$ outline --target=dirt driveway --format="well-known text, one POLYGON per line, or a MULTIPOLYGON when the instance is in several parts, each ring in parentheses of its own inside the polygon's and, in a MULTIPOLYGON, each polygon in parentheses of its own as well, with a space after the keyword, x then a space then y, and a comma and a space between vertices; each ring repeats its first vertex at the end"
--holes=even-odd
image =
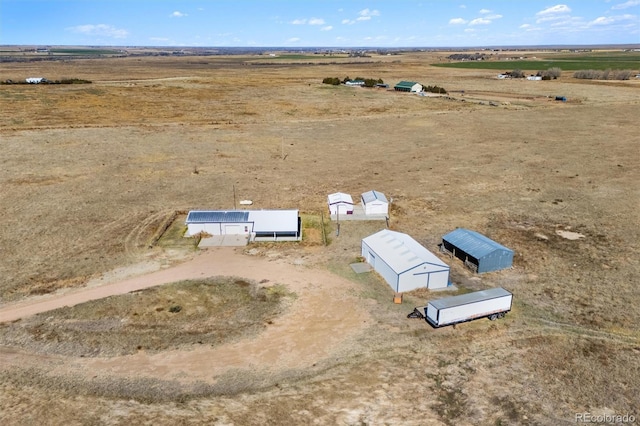
POLYGON ((109 358, 80 359, 52 356, 32 355, 8 348, 0 350, 0 359, 3 364, 41 363, 46 359, 52 363, 52 372, 64 374, 71 370, 88 374, 159 377, 164 379, 214 381, 216 376, 231 368, 240 369, 246 368, 272 370, 309 367, 336 351, 343 343, 371 324, 370 316, 354 294, 354 283, 322 270, 283 261, 237 254, 232 248, 208 249, 191 260, 177 266, 145 275, 96 287, 80 289, 67 293, 0 308, 0 321, 10 321, 65 306, 71 306, 88 301, 177 281, 215 276, 235 276, 285 285, 298 296, 284 315, 269 325, 265 332, 255 338, 242 340, 213 348, 207 347, 190 350, 178 350, 157 354, 148 354, 143 351, 129 356, 109 358))

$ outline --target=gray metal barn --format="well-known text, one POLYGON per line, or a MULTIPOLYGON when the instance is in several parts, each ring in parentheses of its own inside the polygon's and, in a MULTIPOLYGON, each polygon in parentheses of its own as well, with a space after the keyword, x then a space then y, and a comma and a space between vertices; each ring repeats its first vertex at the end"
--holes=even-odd
POLYGON ((514 251, 500 244, 477 232, 462 228, 459 228, 447 234, 442 239, 441 250, 450 254, 464 261, 467 266, 479 273, 494 271, 511 267, 513 261, 514 251))

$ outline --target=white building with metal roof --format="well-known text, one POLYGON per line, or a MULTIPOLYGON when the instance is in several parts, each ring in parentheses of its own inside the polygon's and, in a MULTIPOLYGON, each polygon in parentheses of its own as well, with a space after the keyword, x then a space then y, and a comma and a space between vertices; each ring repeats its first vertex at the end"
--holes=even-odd
POLYGON ((363 239, 361 244, 362 256, 388 283, 395 292, 399 293, 413 290, 419 288, 437 289, 447 287, 449 282, 449 266, 412 238, 406 234, 385 229, 363 239))
POLYGON ((187 231, 186 236, 192 236, 202 233, 216 236, 227 235, 244 235, 252 241, 301 241, 301 221, 298 210, 213 210, 211 211, 190 211, 186 219, 187 231))
POLYGON ((332 215, 341 214, 339 215, 349 214, 353 214, 354 208, 354 204, 351 195, 339 192, 337 193, 329 194, 327 200, 330 214, 332 215))
POLYGON ((361 200, 365 215, 388 215, 389 202, 383 193, 373 190, 370 191, 366 192, 361 195, 361 200))

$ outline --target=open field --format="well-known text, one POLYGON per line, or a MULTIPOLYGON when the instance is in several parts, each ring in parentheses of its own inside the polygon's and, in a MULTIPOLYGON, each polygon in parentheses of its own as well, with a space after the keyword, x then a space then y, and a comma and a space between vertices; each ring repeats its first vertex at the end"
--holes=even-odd
POLYGON ((496 60, 437 63, 433 65, 444 67, 472 69, 499 70, 509 70, 518 69, 530 71, 537 71, 557 67, 565 71, 592 70, 630 70, 636 73, 640 72, 640 53, 633 51, 628 52, 613 52, 579 53, 569 54, 565 52, 549 53, 522 53, 523 59, 512 59, 520 55, 502 55, 496 54, 496 60), (512 56, 508 59, 501 56, 512 56))
POLYGON ((151 272, 202 268, 202 279, 106 298, 0 325, 0 418, 3 424, 256 424, 550 425, 574 424, 576 413, 640 415, 640 242, 640 158, 639 151, 640 81, 592 81, 572 79, 570 72, 553 81, 497 80, 492 70, 433 67, 447 54, 416 53, 402 55, 322 60, 287 58, 286 63, 255 57, 140 57, 66 61, 0 63, 0 80, 41 76, 49 79, 80 78, 94 82, 86 85, 0 85, 0 309, 125 279, 151 272), (328 193, 339 191, 356 195, 374 188, 393 198, 390 227, 408 233, 434 252, 443 234, 459 226, 478 230, 515 251, 514 269, 476 276, 448 257, 454 283, 463 291, 502 286, 514 293, 514 310, 498 323, 483 320, 437 330, 405 316, 416 306, 443 294, 424 291, 405 295, 403 305, 393 305, 391 288, 373 273, 356 275, 349 266, 360 255, 360 239, 384 227, 384 222, 343 222, 338 237, 334 225, 325 225, 329 244, 322 244, 320 216, 328 193), (233 208, 235 187, 237 199, 252 199, 255 208, 299 208, 305 217, 307 239, 299 244, 254 244, 234 252, 198 253, 191 240, 181 239, 180 211, 233 208), (446 88, 450 96, 424 97, 384 90, 322 85, 323 77, 379 77, 392 86, 403 79, 446 88), (564 239, 557 231, 574 231, 585 236, 577 240, 564 239), (568 102, 554 102, 555 95, 566 96, 568 102))

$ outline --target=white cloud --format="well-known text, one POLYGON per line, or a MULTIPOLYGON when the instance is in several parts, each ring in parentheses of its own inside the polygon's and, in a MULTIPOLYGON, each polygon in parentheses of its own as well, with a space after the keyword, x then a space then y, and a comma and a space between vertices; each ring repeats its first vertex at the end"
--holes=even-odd
POLYGON ((169 38, 163 37, 150 37, 150 40, 156 42, 166 42, 170 40, 169 38))
POLYGON ((628 8, 640 5, 640 0, 629 0, 627 2, 615 5, 610 8, 614 10, 619 10, 628 8))
POLYGON ((309 19, 296 19, 290 22, 293 25, 306 25, 304 24, 313 25, 324 25, 325 21, 323 19, 319 18, 311 18, 309 19))
POLYGON ((333 26, 329 25, 330 26, 326 26, 322 28, 321 27, 321 31, 331 31, 333 28, 333 26))
POLYGON ((483 17, 486 19, 493 20, 502 18, 502 15, 498 14, 493 14, 483 17))
POLYGON ((463 4, 462 3, 459 7, 462 9, 466 9, 467 6, 463 4))
POLYGON ((125 38, 129 35, 128 31, 123 29, 119 29, 110 25, 102 24, 92 25, 94 24, 88 24, 86 25, 82 25, 71 27, 66 28, 66 30, 76 33, 78 33, 90 36, 98 36, 105 37, 116 38, 120 39, 125 38))
POLYGON ((341 22, 341 23, 346 25, 350 25, 355 23, 355 21, 348 19, 343 19, 341 22))
POLYGON ((380 12, 377 10, 371 10, 367 8, 362 10, 358 13, 359 17, 358 15, 357 21, 366 21, 371 19, 372 17, 376 16, 380 16, 380 12))
POLYGON ((300 41, 301 39, 297 37, 292 37, 294 38, 290 38, 286 41, 290 43, 295 43, 300 41))
POLYGON ((588 23, 589 26, 596 25, 608 25, 613 24, 617 22, 628 20, 632 20, 636 19, 636 15, 627 14, 622 15, 605 17, 603 16, 599 17, 592 21, 588 23))
POLYGON ((469 25, 484 25, 491 24, 492 21, 488 19, 480 18, 476 18, 469 22, 469 25))
POLYGON ((186 13, 183 13, 179 11, 175 11, 169 16, 171 17, 180 18, 188 16, 186 13))
POLYGON ((454 25, 466 24, 467 22, 465 19, 461 18, 452 18, 454 19, 450 19, 449 24, 454 25))
POLYGON ((536 23, 540 23, 552 21, 556 21, 560 20, 567 19, 571 10, 568 6, 563 4, 558 4, 560 5, 553 6, 536 13, 537 18, 536 23))
POLYGON ((611 17, 599 17, 589 23, 591 24, 589 25, 607 25, 612 23, 615 22, 615 19, 611 17))
POLYGON ((560 14, 567 13, 571 12, 571 10, 568 6, 563 4, 559 4, 548 8, 536 13, 536 16, 539 16, 544 17, 544 16, 560 14))
POLYGON ((491 10, 486 9, 482 9, 478 12, 481 14, 486 14, 491 13, 491 10))

